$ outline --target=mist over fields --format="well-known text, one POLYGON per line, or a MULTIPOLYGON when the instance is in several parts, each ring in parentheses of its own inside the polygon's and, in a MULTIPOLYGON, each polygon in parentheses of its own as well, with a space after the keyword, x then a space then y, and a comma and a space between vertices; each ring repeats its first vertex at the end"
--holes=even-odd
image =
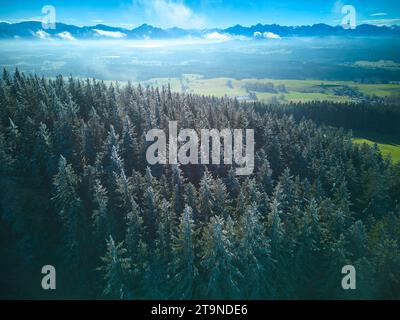
POLYGON ((336 80, 356 81, 370 83, 384 83, 392 81, 400 81, 400 43, 396 37, 321 37, 317 38, 290 38, 255 40, 212 40, 190 39, 168 40, 77 40, 73 41, 51 40, 2 40, 0 48, 0 67, 13 70, 17 67, 20 71, 51 77, 59 75, 79 77, 91 77, 104 80, 133 81, 142 81, 154 78, 178 78, 185 74, 197 74, 206 78, 227 77, 237 79, 249 78, 336 80))

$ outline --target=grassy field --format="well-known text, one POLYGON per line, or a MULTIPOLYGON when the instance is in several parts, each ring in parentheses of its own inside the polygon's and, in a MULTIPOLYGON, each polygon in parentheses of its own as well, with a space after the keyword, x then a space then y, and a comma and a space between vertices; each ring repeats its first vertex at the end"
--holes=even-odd
POLYGON ((354 134, 356 138, 353 141, 356 143, 362 144, 365 143, 369 145, 373 145, 376 143, 378 147, 382 153, 386 157, 390 155, 394 163, 400 163, 400 137, 389 136, 376 134, 366 133, 362 133, 358 132, 354 134))
POLYGON ((170 84, 173 91, 215 96, 220 97, 226 96, 231 97, 249 97, 249 91, 245 88, 248 86, 271 84, 276 88, 284 85, 285 91, 270 92, 251 90, 256 96, 259 101, 265 102, 269 102, 273 99, 283 102, 305 102, 315 100, 342 101, 355 101, 363 96, 372 96, 385 97, 396 94, 400 96, 400 84, 363 84, 347 81, 330 81, 308 80, 284 80, 262 79, 244 79, 238 80, 230 78, 214 78, 208 79, 198 75, 185 75, 180 78, 157 78, 142 82, 142 84, 147 85, 160 86, 170 84))

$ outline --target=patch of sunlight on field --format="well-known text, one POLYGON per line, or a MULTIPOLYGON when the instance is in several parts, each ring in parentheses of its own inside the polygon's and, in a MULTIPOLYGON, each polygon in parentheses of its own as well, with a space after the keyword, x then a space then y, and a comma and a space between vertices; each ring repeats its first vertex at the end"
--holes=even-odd
POLYGON ((359 89, 361 93, 368 95, 374 95, 382 97, 386 97, 396 93, 396 94, 400 94, 400 85, 392 84, 355 84, 354 86, 358 88, 359 89))
POLYGON ((340 96, 329 94, 318 93, 308 92, 301 92, 289 91, 289 93, 274 94, 268 93, 257 93, 258 99, 263 102, 268 102, 271 98, 275 96, 279 101, 284 102, 299 102, 320 101, 324 100, 329 101, 344 102, 351 101, 351 99, 345 96, 340 96), (284 97, 284 99, 280 99, 280 97, 284 97))
POLYGON ((212 79, 198 79, 194 81, 188 81, 189 92, 192 93, 206 95, 214 95, 220 97, 222 97, 226 95, 230 97, 243 96, 247 94, 246 90, 236 81, 232 79, 226 78, 216 78, 212 79), (228 81, 232 82, 228 85, 228 81))
MULTIPOLYGON (((166 86, 170 84, 172 90, 176 92, 181 92, 210 96, 222 97, 226 96, 231 97, 241 97, 250 95, 245 86, 252 84, 264 84, 271 83, 276 87, 283 84, 288 92, 276 92, 278 93, 254 91, 259 101, 268 102, 275 98, 282 103, 289 102, 303 102, 328 100, 326 101, 346 102, 353 101, 353 97, 346 95, 339 95, 328 89, 338 86, 347 86, 357 90, 364 95, 373 96, 386 97, 395 94, 400 94, 400 85, 396 84, 364 84, 348 81, 332 81, 310 80, 285 80, 263 79, 247 78, 249 79, 236 79, 223 77, 217 78, 204 78, 203 76, 194 74, 185 74, 178 78, 155 78, 145 81, 140 82, 144 86, 149 85, 157 87, 166 86)), ((139 82, 134 82, 134 84, 138 84, 139 82)))
POLYGON ((395 164, 400 162, 400 144, 393 144, 379 143, 378 141, 374 141, 364 138, 356 138, 352 140, 358 144, 363 144, 365 143, 372 146, 376 143, 378 147, 382 154, 386 157, 390 155, 391 155, 392 160, 395 164))

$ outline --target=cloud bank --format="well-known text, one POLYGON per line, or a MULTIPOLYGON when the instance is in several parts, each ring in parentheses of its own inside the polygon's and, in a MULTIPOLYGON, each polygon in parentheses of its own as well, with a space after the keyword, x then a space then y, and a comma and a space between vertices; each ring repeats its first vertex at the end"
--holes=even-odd
POLYGON ((51 38, 50 34, 49 34, 43 30, 39 30, 33 34, 40 39, 49 39, 51 38))
POLYGON ((362 23, 367 24, 375 25, 380 26, 386 26, 399 25, 400 23, 400 19, 398 18, 394 18, 396 19, 377 19, 367 20, 363 20, 362 23))
POLYGON ((97 35, 105 37, 118 39, 123 38, 124 38, 127 36, 126 34, 119 31, 108 31, 97 29, 93 29, 97 34, 97 35))
POLYGON ((257 39, 263 39, 261 38, 270 39, 280 39, 280 37, 279 35, 272 32, 263 32, 265 33, 258 32, 254 32, 253 37, 257 39))
POLYGON ((76 40, 71 34, 70 32, 64 31, 65 32, 58 33, 57 36, 64 40, 68 40, 71 41, 76 40))
POLYGON ((233 38, 231 36, 227 34, 223 34, 218 32, 213 32, 205 35, 205 38, 211 40, 229 40, 233 38))

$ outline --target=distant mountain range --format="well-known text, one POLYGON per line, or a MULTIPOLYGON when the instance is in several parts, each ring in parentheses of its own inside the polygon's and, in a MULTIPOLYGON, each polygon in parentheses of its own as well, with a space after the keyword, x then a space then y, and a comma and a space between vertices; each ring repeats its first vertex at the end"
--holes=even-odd
POLYGON ((164 29, 145 24, 133 29, 127 29, 99 24, 94 26, 87 26, 81 27, 59 23, 56 24, 56 29, 44 29, 41 22, 31 21, 12 24, 4 22, 0 23, 0 39, 11 39, 16 38, 31 39, 35 38, 44 39, 55 38, 67 40, 82 39, 156 39, 191 38, 225 39, 236 38, 255 38, 260 39, 269 38, 273 39, 285 37, 312 37, 335 36, 400 36, 400 26, 379 26, 364 24, 359 26, 355 29, 345 29, 340 26, 332 26, 324 24, 316 24, 309 26, 281 26, 276 24, 266 25, 259 24, 249 27, 238 25, 223 29, 182 29, 177 27, 164 29))

